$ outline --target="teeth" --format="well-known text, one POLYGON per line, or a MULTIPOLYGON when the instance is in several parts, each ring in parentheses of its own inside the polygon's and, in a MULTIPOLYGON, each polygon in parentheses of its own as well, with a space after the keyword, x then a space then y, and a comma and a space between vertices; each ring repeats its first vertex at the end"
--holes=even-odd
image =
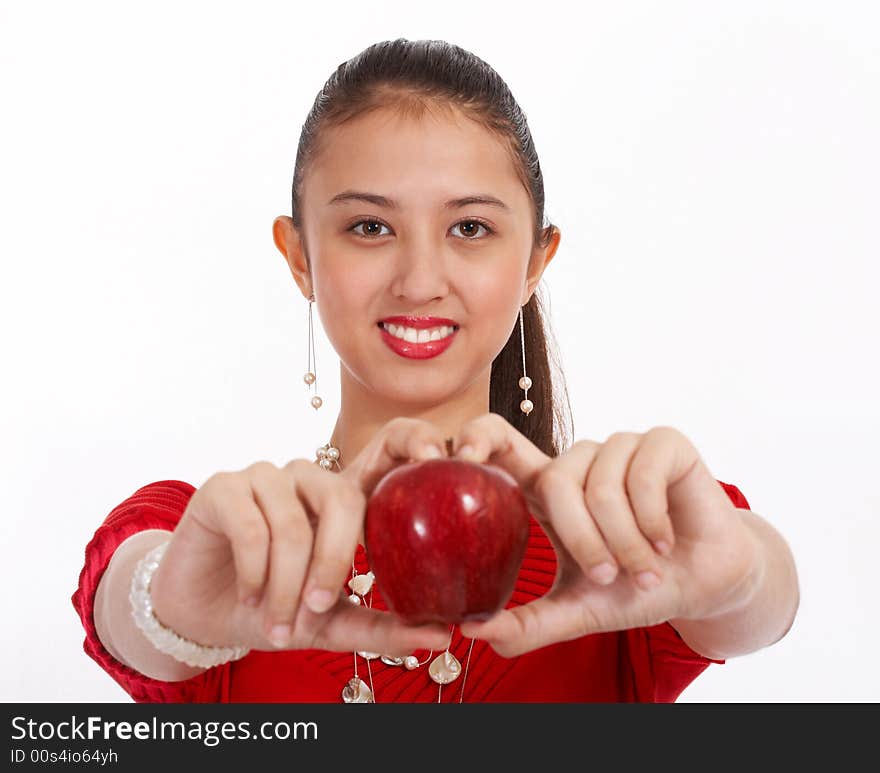
POLYGON ((413 328, 406 327, 383 322, 382 325, 391 335, 411 343, 423 343, 440 340, 449 336, 454 332, 454 327, 450 326, 442 326, 434 328, 417 330, 413 328))

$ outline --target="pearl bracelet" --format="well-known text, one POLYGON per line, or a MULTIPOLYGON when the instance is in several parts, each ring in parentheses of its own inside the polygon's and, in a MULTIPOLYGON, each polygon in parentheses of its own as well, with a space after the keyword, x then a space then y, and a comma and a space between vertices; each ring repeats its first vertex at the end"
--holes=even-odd
POLYGON ((229 647, 215 647, 203 646, 181 637, 172 630, 162 625, 154 614, 150 593, 150 581, 169 543, 169 539, 149 552, 139 562, 133 574, 129 596, 134 621, 149 640, 158 650, 174 658, 191 666, 208 668, 244 657, 251 650, 243 646, 229 647))

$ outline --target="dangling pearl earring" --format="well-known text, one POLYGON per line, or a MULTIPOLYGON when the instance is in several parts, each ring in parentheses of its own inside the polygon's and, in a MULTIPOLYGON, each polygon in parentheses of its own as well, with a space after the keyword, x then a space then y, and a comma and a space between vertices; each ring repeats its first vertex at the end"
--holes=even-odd
POLYGON ((520 407, 521 411, 527 415, 532 411, 534 406, 531 400, 528 399, 528 390, 532 385, 532 380, 526 374, 525 346, 524 341, 523 318, 522 307, 519 308, 519 316, 521 336, 522 359, 523 367, 523 375, 519 380, 519 387, 525 390, 525 399, 521 400, 520 407))
MULTIPOLYGON (((312 316, 312 305, 315 300, 314 293, 309 297, 309 318, 308 369, 303 378, 311 391, 313 384, 317 390, 316 379, 316 364, 312 316)), ((322 398, 316 394, 311 399, 311 404, 316 410, 322 406, 322 398)))

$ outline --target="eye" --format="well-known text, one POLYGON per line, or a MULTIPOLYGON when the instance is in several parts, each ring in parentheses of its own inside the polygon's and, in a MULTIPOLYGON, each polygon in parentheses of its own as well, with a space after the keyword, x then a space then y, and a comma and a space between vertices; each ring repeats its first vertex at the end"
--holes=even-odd
MULTIPOLYGON (((380 232, 382 227, 388 228, 388 226, 380 221, 373 219, 363 219, 354 223, 348 230, 359 236, 366 238, 373 238, 386 235, 380 232), (372 230, 366 233, 357 229, 365 225, 369 226, 372 230), (377 225, 379 230, 374 230, 377 225)), ((473 232, 478 232, 479 227, 485 230, 487 236, 495 233, 493 229, 483 222, 475 219, 466 219, 455 224, 452 228, 458 228, 465 225, 469 226, 473 232)), ((476 241, 481 238, 486 238, 466 234, 463 240, 470 241, 476 241)))
POLYGON ((367 234, 356 231, 361 225, 368 224, 371 226, 388 227, 379 221, 370 219, 364 219, 353 224, 348 230, 354 232, 358 235, 368 238, 384 235, 384 234, 374 232, 367 234))
MULTIPOLYGON (((481 221, 472 219, 469 219, 458 222, 453 228, 457 228, 463 225, 468 225, 477 229, 482 228, 486 231, 487 235, 494 233, 493 229, 481 221)), ((475 241, 482 237, 476 237, 471 235, 467 235, 465 240, 475 241)))

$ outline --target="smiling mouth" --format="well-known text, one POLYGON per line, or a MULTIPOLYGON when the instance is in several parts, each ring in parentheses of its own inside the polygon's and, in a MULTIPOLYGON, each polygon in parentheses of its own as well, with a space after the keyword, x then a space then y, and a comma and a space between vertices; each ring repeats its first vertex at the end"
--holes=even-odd
POLYGON ((400 326, 387 323, 377 323, 381 337, 386 346, 396 354, 410 360, 428 360, 440 355, 452 346, 458 332, 458 326, 441 326, 431 329, 417 331, 413 328, 401 330, 400 326), (400 337, 402 331, 404 337, 400 337))
POLYGON ((406 326, 380 321, 376 325, 393 337, 403 342, 416 345, 445 340, 451 336, 459 329, 460 325, 439 325, 429 328, 418 329, 406 326))

